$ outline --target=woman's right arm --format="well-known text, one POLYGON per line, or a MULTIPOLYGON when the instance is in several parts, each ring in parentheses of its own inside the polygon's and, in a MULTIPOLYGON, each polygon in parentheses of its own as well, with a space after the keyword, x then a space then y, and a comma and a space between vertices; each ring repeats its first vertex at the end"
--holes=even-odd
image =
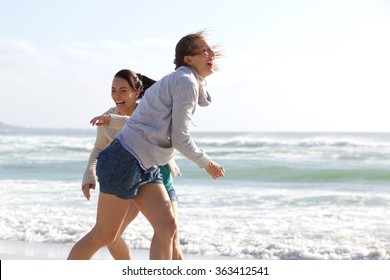
POLYGON ((109 139, 105 136, 104 131, 105 128, 101 127, 97 127, 97 131, 95 143, 93 150, 92 150, 84 173, 82 183, 82 190, 84 194, 84 195, 89 201, 90 197, 90 189, 95 189, 96 185, 96 160, 98 155, 109 143, 109 139))

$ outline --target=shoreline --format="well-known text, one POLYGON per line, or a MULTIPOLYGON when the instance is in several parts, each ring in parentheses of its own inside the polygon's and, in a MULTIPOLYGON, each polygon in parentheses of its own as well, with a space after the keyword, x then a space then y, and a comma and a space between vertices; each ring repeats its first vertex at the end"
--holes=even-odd
MULTIPOLYGON (((69 244, 37 243, 33 243, 20 241, 6 240, 0 240, 0 260, 66 260, 69 253, 73 245, 69 244)), ((234 260, 239 258, 223 256, 212 256, 188 254, 184 254, 184 260, 234 260)), ((131 248, 132 260, 149 260, 149 250, 141 249, 135 249, 131 248)), ((105 246, 97 252, 91 260, 114 260, 105 246)))

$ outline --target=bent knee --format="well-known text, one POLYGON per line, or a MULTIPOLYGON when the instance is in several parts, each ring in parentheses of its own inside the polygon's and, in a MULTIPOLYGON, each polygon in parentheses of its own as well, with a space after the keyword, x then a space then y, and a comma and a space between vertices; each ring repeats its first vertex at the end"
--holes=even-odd
POLYGON ((178 227, 177 223, 175 218, 171 219, 170 223, 168 223, 167 227, 167 231, 170 237, 173 239, 177 231, 178 227))
POLYGON ((173 217, 163 222, 159 223, 155 228, 155 233, 158 235, 162 235, 171 239, 175 236, 177 229, 178 226, 174 217, 173 217))
POLYGON ((168 228, 169 226, 168 232, 169 230, 170 235, 172 235, 172 239, 174 237, 177 231, 178 227, 177 223, 175 218, 171 219, 171 223, 170 221, 168 228))
POLYGON ((116 231, 104 230, 95 229, 95 236, 96 236, 99 243, 101 243, 102 246, 107 246, 115 242, 117 236, 117 232, 116 231))

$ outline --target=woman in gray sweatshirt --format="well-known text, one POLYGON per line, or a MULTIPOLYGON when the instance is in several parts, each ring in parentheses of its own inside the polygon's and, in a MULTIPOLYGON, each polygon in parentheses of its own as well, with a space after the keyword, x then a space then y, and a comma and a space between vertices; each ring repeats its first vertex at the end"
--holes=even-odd
MULTIPOLYGON (((164 77, 148 89, 135 111, 110 145, 98 155, 96 168, 100 189, 96 224, 90 232, 74 245, 67 259, 89 259, 100 248, 114 241, 125 216, 131 199, 148 220, 154 229, 154 234, 150 249, 150 259, 172 259, 172 240, 177 227, 171 203, 163 185, 157 165, 165 165, 173 156, 178 151, 205 170, 212 178, 216 179, 224 176, 224 170, 222 166, 210 159, 208 155, 197 146, 189 133, 189 129, 193 115, 197 106, 206 106, 210 104, 211 98, 203 86, 206 77, 212 74, 215 70, 215 60, 218 56, 209 45, 203 32, 186 35, 177 43, 175 51, 175 72, 164 77)), ((110 116, 101 116, 93 119, 91 124, 102 125, 109 125, 110 116)))

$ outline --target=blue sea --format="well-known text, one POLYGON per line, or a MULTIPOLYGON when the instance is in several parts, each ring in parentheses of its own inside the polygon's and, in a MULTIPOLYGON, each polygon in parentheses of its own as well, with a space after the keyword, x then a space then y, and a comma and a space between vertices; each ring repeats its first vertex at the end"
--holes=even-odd
MULTIPOLYGON (((249 132, 225 133, 197 133, 193 134, 196 143, 216 161, 224 166, 227 175, 221 180, 212 180, 206 173, 180 154, 176 157, 183 176, 173 178, 179 199, 181 247, 184 253, 213 256, 225 256, 254 259, 390 259, 390 134, 384 133, 271 133, 249 132)), ((0 126, 0 240, 14 240, 27 242, 73 244, 91 229, 95 222, 98 191, 93 191, 91 201, 84 199, 81 190, 81 178, 95 140, 95 130, 53 129, 34 129, 0 126)), ((141 213, 123 235, 131 248, 149 249, 153 230, 141 213)))

